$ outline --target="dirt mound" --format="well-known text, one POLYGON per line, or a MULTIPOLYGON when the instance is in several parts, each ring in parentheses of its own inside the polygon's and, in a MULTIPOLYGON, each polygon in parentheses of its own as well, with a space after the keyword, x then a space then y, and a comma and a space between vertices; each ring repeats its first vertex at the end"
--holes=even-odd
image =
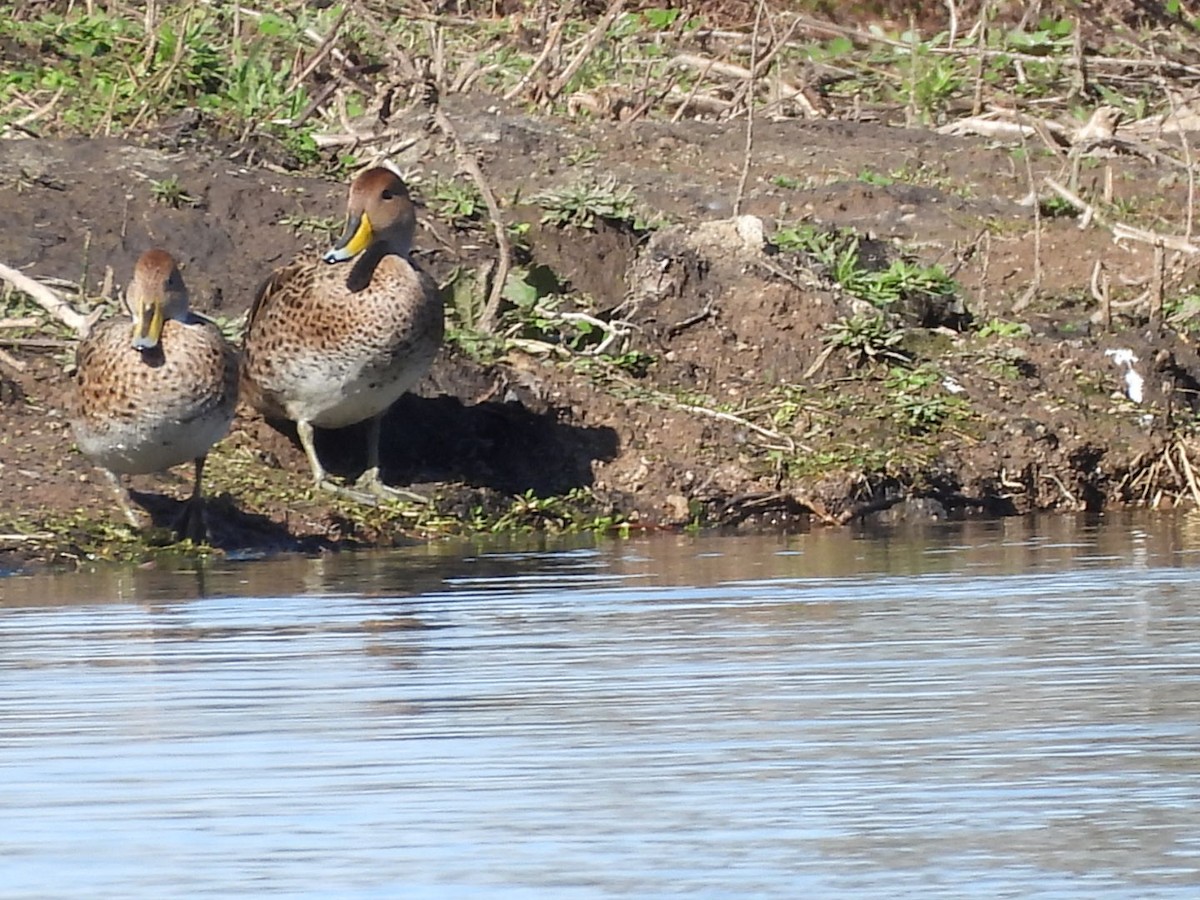
MULTIPOLYGON (((511 330, 509 342, 482 353, 467 337, 451 341, 418 391, 397 404, 385 421, 385 479, 420 486, 438 500, 421 512, 348 509, 306 490, 307 470, 294 438, 244 413, 210 461, 216 543, 229 547, 317 546, 348 539, 382 543, 464 522, 522 524, 562 520, 577 513, 547 498, 574 497, 595 521, 638 525, 839 523, 884 511, 923 518, 964 512, 1011 513, 1169 499, 1194 490, 1188 454, 1173 428, 1196 404, 1200 365, 1190 342, 1133 317, 1111 332, 1096 322, 1096 303, 1083 294, 1097 261, 1114 260, 1128 277, 1153 275, 1154 248, 1134 242, 1115 247, 1107 230, 1080 230, 1073 218, 1041 218, 1035 242, 1026 176, 1007 151, 978 140, 851 122, 763 122, 758 130, 742 218, 730 218, 744 158, 744 134, 719 124, 646 122, 632 128, 539 121, 485 99, 457 96, 444 105, 466 143, 482 150, 482 164, 500 194, 528 198, 584 177, 614 177, 666 223, 648 234, 600 223, 591 229, 545 224, 542 210, 528 203, 512 211, 525 225, 519 265, 554 280, 554 309, 528 301, 558 328, 589 321, 613 340, 596 354, 596 332, 581 349, 511 330), (948 306, 898 305, 880 321, 903 340, 879 347, 851 333, 872 311, 813 253, 786 250, 779 229, 799 217, 831 236, 854 228, 860 267, 881 272, 898 260, 951 270, 959 286, 948 306), (563 164, 569 149, 587 148, 587 163, 563 164), (863 177, 863 173, 910 173, 912 179, 863 177), (1041 294, 1026 292, 1036 268, 1041 294)), ((266 271, 298 252, 320 248, 344 206, 343 185, 235 164, 211 148, 158 149, 116 141, 25 141, 0 143, 0 259, 41 279, 62 278, 95 297, 149 245, 166 246, 180 259, 199 310, 235 320, 266 271)), ((61 412, 69 344, 58 337, 28 336, 5 344, 24 367, 0 366, 0 528, 14 539, 110 509, 108 489, 73 448, 61 412)), ((428 207, 416 254, 449 290, 492 259, 485 232, 428 207)), ((336 474, 352 476, 363 468, 361 430, 319 434, 321 454, 336 474)), ((183 492, 186 472, 134 480, 151 517, 165 523, 183 492)), ((428 201, 437 178, 454 175, 454 163, 419 143, 401 163, 424 176, 416 191, 428 201)), ((1154 194, 1162 174, 1149 160, 1123 161, 1121 192, 1154 194)), ((1177 213, 1181 199, 1166 196, 1163 215, 1177 213)))

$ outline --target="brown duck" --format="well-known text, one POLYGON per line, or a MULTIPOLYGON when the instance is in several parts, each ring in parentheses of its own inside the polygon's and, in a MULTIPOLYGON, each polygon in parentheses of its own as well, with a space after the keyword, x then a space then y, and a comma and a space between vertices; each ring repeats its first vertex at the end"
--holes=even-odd
POLYGON ((380 421, 385 411, 427 371, 442 342, 444 325, 443 304, 435 282, 411 263, 410 252, 416 222, 415 209, 403 180, 389 169, 378 167, 363 172, 351 182, 345 233, 321 259, 305 256, 273 272, 259 290, 252 305, 244 346, 243 383, 247 398, 267 417, 294 421, 316 485, 363 500, 386 494, 413 496, 385 486, 379 478, 380 421), (330 482, 313 444, 313 427, 338 429, 368 419, 367 467, 353 492, 330 482))
POLYGON ((108 319, 82 340, 77 350, 77 371, 71 423, 79 450, 109 474, 119 491, 122 506, 132 525, 139 524, 116 475, 147 473, 166 469, 190 460, 195 463, 193 490, 178 526, 180 536, 200 540, 206 536, 202 507, 201 482, 206 456, 211 446, 227 433, 236 407, 238 392, 238 358, 215 324, 190 311, 187 291, 174 258, 162 249, 150 249, 138 259, 125 300, 133 324, 122 318, 108 319))

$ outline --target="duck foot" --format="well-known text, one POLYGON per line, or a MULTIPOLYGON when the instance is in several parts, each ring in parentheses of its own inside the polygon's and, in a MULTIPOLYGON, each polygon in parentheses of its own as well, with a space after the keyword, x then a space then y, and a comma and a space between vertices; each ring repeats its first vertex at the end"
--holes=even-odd
POLYGON ((366 470, 352 486, 340 485, 326 478, 322 478, 317 484, 320 489, 328 491, 362 505, 375 506, 382 501, 388 501, 427 505, 431 502, 430 498, 412 491, 387 485, 381 481, 377 468, 371 468, 366 470))
POLYGON ((383 499, 397 500, 403 502, 427 505, 431 503, 431 499, 419 493, 402 488, 387 485, 380 479, 378 467, 370 467, 362 474, 355 484, 357 490, 369 492, 383 499))
POLYGON ((119 475, 107 469, 102 469, 110 484, 117 502, 127 522, 135 529, 141 529, 143 526, 130 501, 129 491, 122 482, 119 475))
POLYGON ((379 496, 357 490, 353 487, 339 484, 326 477, 316 482, 316 487, 321 490, 363 506, 377 506, 379 502, 379 496))
POLYGON ((173 527, 178 541, 189 540, 197 544, 206 544, 210 542, 210 538, 203 501, 198 499, 189 499, 185 503, 183 511, 176 521, 173 527))

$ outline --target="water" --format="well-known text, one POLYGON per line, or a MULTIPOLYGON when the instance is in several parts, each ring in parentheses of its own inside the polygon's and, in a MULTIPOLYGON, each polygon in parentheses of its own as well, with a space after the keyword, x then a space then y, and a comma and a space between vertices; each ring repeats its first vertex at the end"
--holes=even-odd
POLYGON ((184 572, 132 569, 0 579, 0 897, 156 898, 174 896, 581 898, 604 897, 1195 897, 1200 883, 1200 526, 1195 519, 1130 519, 1095 525, 1061 520, 975 524, 868 537, 829 530, 790 538, 660 538, 527 550, 437 545, 393 553, 213 564, 184 572))

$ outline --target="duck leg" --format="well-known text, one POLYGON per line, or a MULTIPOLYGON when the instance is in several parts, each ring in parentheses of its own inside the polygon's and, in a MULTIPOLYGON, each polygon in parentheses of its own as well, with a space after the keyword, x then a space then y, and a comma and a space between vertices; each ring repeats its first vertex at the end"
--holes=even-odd
POLYGON ((314 482, 317 486, 330 490, 337 489, 335 485, 328 481, 327 475, 319 459, 315 448, 313 426, 306 420, 297 420, 296 424, 298 436, 312 471, 314 482))
POLYGON ((373 506, 378 504, 378 495, 341 485, 331 480, 320 461, 315 448, 313 426, 307 420, 297 420, 297 433, 309 463, 313 476, 314 483, 317 488, 345 498, 359 504, 373 506))
POLYGON ((330 479, 316 453, 313 426, 307 421, 297 421, 297 433, 310 465, 315 484, 318 488, 338 495, 363 505, 377 505, 380 500, 393 500, 414 503, 428 503, 429 499, 419 494, 383 484, 379 474, 381 414, 370 419, 367 446, 368 467, 352 487, 340 485, 330 479))
POLYGON ((382 413, 372 417, 369 423, 367 454, 367 467, 354 486, 358 489, 380 498, 397 500, 405 502, 426 504, 430 502, 429 498, 415 492, 386 485, 381 479, 379 471, 382 413))
POLYGON ((129 493, 117 474, 110 470, 103 469, 114 491, 118 503, 127 521, 132 527, 140 529, 142 525, 130 502, 129 493))
POLYGON ((204 513, 204 506, 201 488, 202 475, 206 459, 205 455, 195 459, 195 470, 192 494, 185 504, 184 510, 176 523, 176 529, 178 540, 191 540, 196 543, 208 543, 209 535, 204 513))

